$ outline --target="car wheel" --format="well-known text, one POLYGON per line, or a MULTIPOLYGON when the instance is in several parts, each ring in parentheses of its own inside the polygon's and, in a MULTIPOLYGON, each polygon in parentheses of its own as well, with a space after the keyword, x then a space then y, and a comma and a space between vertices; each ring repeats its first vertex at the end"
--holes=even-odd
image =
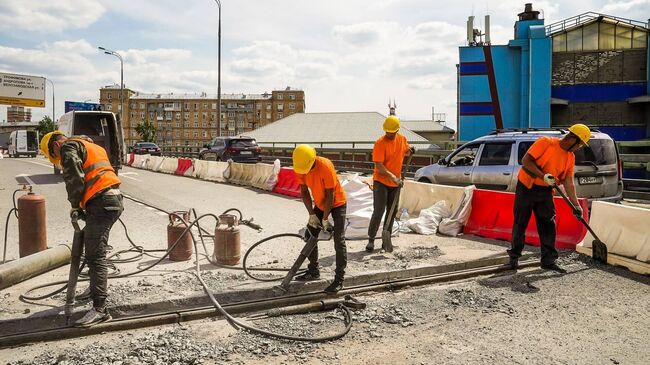
POLYGON ((425 183, 433 184, 431 183, 433 182, 429 179, 425 177, 420 177, 422 178, 418 179, 418 182, 425 183))

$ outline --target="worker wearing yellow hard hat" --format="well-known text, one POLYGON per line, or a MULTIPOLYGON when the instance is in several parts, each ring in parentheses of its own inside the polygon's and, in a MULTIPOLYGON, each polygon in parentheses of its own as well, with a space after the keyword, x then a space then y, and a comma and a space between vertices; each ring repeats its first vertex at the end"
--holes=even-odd
POLYGON ((40 144, 40 149, 50 162, 61 166, 69 202, 72 208, 70 214, 73 219, 81 218, 87 220, 83 232, 83 244, 86 263, 89 269, 90 283, 89 289, 80 296, 92 298, 93 306, 75 325, 81 327, 87 327, 112 319, 106 308, 107 286, 107 272, 106 254, 110 230, 123 211, 122 195, 119 189, 120 181, 115 172, 104 149, 86 137, 67 137, 60 131, 53 131, 42 137, 40 144))
POLYGON ((574 208, 574 215, 583 217, 583 211, 579 203, 574 182, 575 151, 587 145, 591 137, 590 128, 583 124, 573 124, 562 138, 556 138, 545 136, 534 142, 522 159, 522 167, 518 175, 518 181, 515 194, 514 213, 511 247, 508 251, 510 258, 510 265, 512 269, 518 269, 518 260, 521 256, 525 240, 525 232, 532 213, 535 214, 537 228, 540 239, 541 253, 541 268, 566 273, 564 269, 558 266, 555 261, 559 257, 555 245, 556 230, 555 221, 555 207, 553 201, 553 188, 559 185, 563 185, 574 208))
MULTIPOLYGON (((336 257, 335 279, 324 291, 328 293, 335 293, 342 289, 345 270, 347 263, 347 251, 345 239, 346 213, 346 195, 338 179, 333 163, 328 158, 317 156, 315 149, 311 146, 303 144, 295 148, 292 155, 294 171, 300 185, 302 200, 309 214, 308 227, 312 236, 318 236, 321 229, 332 232, 336 257), (333 226, 330 222, 329 216, 333 217, 333 226)), ((315 280, 320 277, 317 245, 308 256, 309 263, 307 271, 303 275, 296 277, 296 280, 306 281, 315 280)))
MULTIPOLYGON (((399 188, 402 184, 401 170, 402 170, 404 156, 410 155, 413 151, 409 145, 407 140, 402 134, 398 133, 400 128, 400 121, 398 117, 391 114, 384 120, 383 125, 384 135, 377 139, 374 145, 372 158, 374 163, 373 180, 373 214, 368 229, 368 242, 366 248, 366 252, 373 252, 374 248, 374 241, 380 225, 383 216, 385 211, 384 225, 390 228, 393 224, 395 216, 395 212, 389 217, 389 211, 395 199, 399 199, 398 192, 399 188)), ((382 247, 388 251, 392 251, 392 247, 384 247, 382 242, 382 247)))

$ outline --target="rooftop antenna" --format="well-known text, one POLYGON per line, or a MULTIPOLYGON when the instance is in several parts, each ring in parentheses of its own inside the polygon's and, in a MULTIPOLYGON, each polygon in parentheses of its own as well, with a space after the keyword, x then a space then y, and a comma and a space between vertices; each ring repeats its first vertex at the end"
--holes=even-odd
POLYGON ((389 97, 388 109, 389 107, 389 115, 395 115, 396 105, 395 99, 392 100, 392 104, 391 106, 391 101, 389 97))
POLYGON ((490 15, 485 15, 484 32, 484 36, 485 36, 484 40, 484 44, 489 46, 491 44, 490 31, 490 15))

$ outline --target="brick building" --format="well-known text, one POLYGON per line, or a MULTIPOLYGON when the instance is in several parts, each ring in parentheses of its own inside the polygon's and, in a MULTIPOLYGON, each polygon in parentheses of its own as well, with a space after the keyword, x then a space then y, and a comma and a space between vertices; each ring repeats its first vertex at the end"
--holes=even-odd
POLYGON ((25 108, 22 106, 8 106, 7 109, 7 117, 6 121, 9 123, 31 122, 32 115, 31 108, 25 108))

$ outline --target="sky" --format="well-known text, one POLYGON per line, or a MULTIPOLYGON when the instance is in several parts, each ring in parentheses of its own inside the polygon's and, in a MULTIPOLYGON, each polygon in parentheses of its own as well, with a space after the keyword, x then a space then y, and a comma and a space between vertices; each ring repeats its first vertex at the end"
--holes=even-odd
MULTIPOLYGON (((475 27, 483 29, 483 16, 490 13, 492 44, 505 44, 511 38, 517 14, 523 10, 525 1, 351 0, 222 0, 221 93, 260 93, 290 87, 305 90, 307 112, 359 112, 376 111, 387 115, 389 99, 397 101, 397 115, 403 119, 431 119, 433 107, 436 113, 446 113, 449 127, 456 128, 456 82, 455 65, 458 61, 458 47, 465 44, 465 26, 468 15, 476 15, 475 27)), ((100 86, 119 83, 119 60, 97 50, 98 45, 116 51, 124 57, 124 84, 133 90, 150 93, 217 93, 217 40, 218 8, 214 0, 55 0, 1 0, 0 5, 0 71, 46 77, 54 82, 56 118, 63 113, 65 100, 98 102, 100 86)), ((643 21, 650 16, 650 0, 533 1, 534 10, 541 10, 547 24, 590 11, 643 21)), ((52 92, 48 82, 46 93, 46 108, 32 108, 34 122, 51 113, 52 92)), ((0 105, 0 121, 6 120, 6 108, 0 105)))

